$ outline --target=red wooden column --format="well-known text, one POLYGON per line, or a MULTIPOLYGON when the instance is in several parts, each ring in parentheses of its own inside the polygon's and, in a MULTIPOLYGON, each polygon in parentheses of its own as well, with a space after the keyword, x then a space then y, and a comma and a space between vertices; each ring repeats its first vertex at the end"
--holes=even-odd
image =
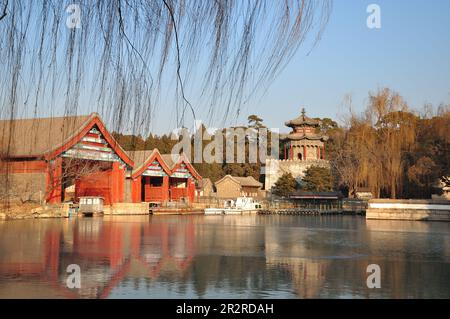
POLYGON ((316 146, 316 155, 317 159, 320 159, 320 147, 318 146, 316 146))
POLYGON ((131 198, 133 203, 137 203, 141 202, 141 190, 142 176, 138 176, 136 179, 132 179, 131 184, 131 198))
POLYGON ((125 187, 126 171, 126 167, 124 166, 119 166, 120 172, 119 170, 118 179, 119 177, 118 184, 118 201, 122 203, 125 199, 125 187))
POLYGON ((125 193, 125 167, 121 167, 121 166, 119 162, 113 162, 112 164, 112 168, 110 176, 110 185, 111 203, 115 203, 122 202, 124 201, 125 193))
POLYGON ((169 176, 163 176, 162 192, 163 200, 164 201, 170 200, 169 199, 169 176))
POLYGON ((291 143, 290 146, 290 150, 289 159, 292 159, 293 157, 293 149, 291 143))
POLYGON ((62 158, 60 157, 48 163, 47 172, 47 197, 46 199, 48 203, 61 203, 62 187, 62 158))
POLYGON ((303 160, 306 160, 307 158, 307 150, 306 145, 303 145, 304 156, 302 157, 304 157, 303 160))
POLYGON ((113 162, 110 177, 110 190, 109 188, 110 196, 110 200, 111 204, 119 202, 119 195, 120 197, 119 191, 120 175, 120 170, 119 163, 117 162, 113 162))
POLYGON ((108 200, 105 199, 105 203, 109 204, 116 202, 116 187, 117 189, 116 180, 116 170, 117 172, 116 162, 113 162, 112 165, 111 169, 109 172, 109 179, 108 188, 109 198, 109 203, 107 203, 108 201, 108 200))
POLYGON ((187 194, 190 202, 192 203, 194 201, 195 191, 195 184, 192 178, 188 178, 187 181, 187 194))

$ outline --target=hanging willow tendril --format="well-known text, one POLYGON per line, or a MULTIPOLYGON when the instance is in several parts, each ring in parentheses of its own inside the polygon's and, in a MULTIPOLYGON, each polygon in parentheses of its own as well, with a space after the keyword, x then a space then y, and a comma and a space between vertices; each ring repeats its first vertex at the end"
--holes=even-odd
POLYGON ((331 0, 240 0, 113 0, 109 1, 77 0, 60 1, 48 0, 0 0, 0 118, 12 119, 21 117, 83 114, 98 111, 112 129, 147 134, 157 107, 174 111, 177 126, 182 126, 187 116, 196 119, 196 111, 206 111, 212 119, 238 115, 244 101, 266 88, 307 38, 311 34, 311 47, 320 38, 331 11, 331 0), (66 23, 73 13, 65 11, 69 5, 76 5, 80 12, 80 28, 70 27, 66 23), (166 99, 173 96, 173 102, 166 99))

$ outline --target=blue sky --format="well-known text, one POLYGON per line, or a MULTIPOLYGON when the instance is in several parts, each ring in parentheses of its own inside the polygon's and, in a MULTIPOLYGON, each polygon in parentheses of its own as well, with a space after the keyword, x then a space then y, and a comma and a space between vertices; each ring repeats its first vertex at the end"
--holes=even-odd
MULTIPOLYGON (((226 122, 220 115, 210 119, 204 98, 199 95, 202 72, 196 75, 185 65, 181 71, 192 76, 187 78, 187 97, 196 110, 197 119, 201 119, 210 127, 217 127, 246 124, 247 115, 256 114, 263 118, 268 127, 279 128, 283 133, 288 130, 282 123, 299 115, 301 107, 305 107, 310 117, 330 117, 339 121, 346 110, 343 106, 343 98, 350 93, 352 97, 354 110, 361 111, 366 107, 369 93, 387 87, 399 92, 413 109, 420 109, 428 102, 436 107, 441 103, 450 103, 450 0, 350 0, 334 0, 330 20, 320 42, 311 50, 311 41, 305 43, 264 94, 260 93, 245 102, 239 116, 231 114, 226 122), (381 9, 381 29, 368 29, 366 22, 369 15, 366 10, 369 4, 378 4, 381 9)), ((158 104, 152 113, 151 123, 142 123, 145 129, 159 134, 169 132, 177 127, 174 91, 177 78, 168 76, 162 82, 158 104)), ((95 111, 101 113, 104 119, 111 115, 108 100, 104 109, 91 94, 96 75, 93 71, 98 60, 95 56, 83 65, 86 80, 80 90, 80 98, 77 103, 78 113, 86 114, 95 111)), ((42 93, 38 116, 62 115, 64 111, 65 93, 59 86, 62 82, 56 82, 57 98, 51 97, 48 90, 42 93)), ((34 97, 32 92, 24 91, 17 117, 33 116, 34 97)), ((37 45, 40 38, 35 31, 28 34, 31 45, 37 45)), ((24 74, 20 81, 36 86, 37 80, 24 74)), ((67 49, 62 43, 58 49, 59 59, 63 62, 67 49)), ((194 124, 188 110, 184 126, 189 127, 194 124)), ((66 64, 60 63, 61 70, 57 78, 65 78, 66 64)), ((208 57, 199 57, 199 70, 204 67, 208 57)), ((223 113, 224 105, 214 105, 217 114, 223 113)), ((160 60, 156 59, 149 64, 158 69, 160 60)), ((67 36, 67 28, 62 24, 62 36, 67 36)), ((141 39, 146 34, 137 33, 136 38, 141 39)), ((39 10, 34 18, 39 22, 39 10)), ((62 11, 63 18, 67 18, 67 13, 62 11)), ((77 35, 83 35, 83 27, 77 35)), ((176 67, 172 61, 171 69, 176 67)))
MULTIPOLYGON (((355 110, 363 110, 367 103, 368 92, 387 86, 399 92, 407 101, 412 108, 420 108, 426 103, 431 103, 435 106, 443 102, 450 102, 450 1, 444 0, 423 1, 415 0, 362 1, 358 0, 351 1, 336 0, 334 4, 330 21, 320 42, 308 56, 309 46, 300 50, 262 97, 253 99, 246 104, 240 117, 233 120, 229 124, 245 123, 248 115, 254 113, 260 115, 269 127, 277 127, 285 131, 283 123, 299 114, 301 107, 306 107, 308 115, 315 117, 330 117, 338 119, 343 112, 342 103, 345 94, 351 94, 355 110), (377 3, 381 9, 381 29, 369 29, 366 24, 366 20, 369 15, 365 10, 370 3, 377 3)), ((160 119, 152 125, 153 130, 160 133, 175 125, 172 113, 167 113, 163 107, 157 111, 160 119)))

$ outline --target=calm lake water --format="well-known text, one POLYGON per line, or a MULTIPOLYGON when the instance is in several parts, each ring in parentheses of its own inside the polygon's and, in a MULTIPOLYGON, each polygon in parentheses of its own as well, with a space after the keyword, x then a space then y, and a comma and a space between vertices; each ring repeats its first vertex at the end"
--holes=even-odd
POLYGON ((450 223, 387 221, 366 221, 363 217, 337 216, 331 217, 261 216, 124 216, 120 217, 29 220, 0 222, 0 298, 403 298, 450 298, 450 223), (368 264, 378 264, 381 268, 381 289, 368 289, 366 284, 368 264), (68 277, 67 266, 75 263, 81 268, 81 289, 68 289, 66 283, 68 277))

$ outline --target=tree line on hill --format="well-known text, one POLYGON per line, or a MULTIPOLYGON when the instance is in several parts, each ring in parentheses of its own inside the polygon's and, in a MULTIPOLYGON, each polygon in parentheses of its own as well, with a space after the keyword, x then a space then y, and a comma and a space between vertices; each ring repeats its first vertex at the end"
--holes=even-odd
MULTIPOLYGON (((440 180, 447 185, 450 174, 450 105, 441 104, 434 114, 431 105, 425 105, 422 112, 413 111, 400 94, 388 88, 383 88, 374 93, 369 93, 369 102, 362 114, 354 112, 350 97, 346 100, 349 108, 342 125, 329 118, 322 118, 318 132, 328 135, 330 139, 326 142, 327 158, 330 162, 331 170, 315 167, 308 169, 300 187, 288 173, 281 177, 272 190, 275 194, 283 195, 299 188, 311 191, 319 191, 340 190, 346 195, 352 196, 359 187, 369 188, 375 197, 402 198, 429 198, 433 192, 440 191, 434 187, 440 180)), ((249 163, 244 163, 197 163, 192 164, 203 177, 208 177, 214 182, 227 174, 238 176, 252 176, 263 183, 260 163, 249 163)), ((167 134, 160 136, 150 134, 147 138, 137 135, 126 135, 114 133, 115 137, 125 150, 140 150, 158 148, 161 153, 170 153, 173 147, 178 141, 167 134)), ((246 128, 257 128, 264 127, 263 120, 256 115, 250 115, 246 128)), ((283 142, 279 141, 280 158, 282 158, 283 142)), ((248 137, 245 143, 246 160, 248 156, 248 137)), ((269 140, 277 133, 269 132, 269 140)), ((203 133, 206 127, 200 127, 203 133)), ((210 141, 205 141, 204 146, 210 141)))
MULTIPOLYGON (((245 160, 244 163, 238 163, 237 158, 238 154, 238 139, 236 136, 233 141, 234 147, 234 163, 227 163, 225 159, 227 155, 226 143, 225 138, 222 142, 223 161, 210 163, 205 162, 197 163, 194 160, 194 151, 191 152, 191 162, 200 175, 204 177, 210 178, 213 183, 228 174, 235 176, 251 176, 263 183, 263 178, 261 175, 261 165, 258 154, 257 163, 249 163, 250 137, 246 135, 244 143, 245 160)), ((151 134, 145 138, 140 135, 129 135, 113 132, 113 135, 120 145, 126 150, 138 151, 139 150, 148 150, 156 148, 163 154, 171 153, 175 145, 181 141, 182 137, 182 133, 175 135, 171 133, 160 135, 151 134)), ((238 127, 231 127, 231 129, 241 128, 245 130, 252 129, 266 128, 262 119, 256 115, 250 115, 247 120, 248 122, 246 126, 238 127)), ((202 145, 202 153, 210 142, 215 140, 215 136, 208 133, 207 128, 202 124, 196 132, 200 131, 201 136, 203 136, 202 145)), ((276 134, 268 130, 268 148, 267 152, 270 153, 270 142, 273 134, 276 134)), ((191 146, 193 151, 195 142, 193 133, 191 136, 191 146)), ((227 127, 221 130, 224 137, 227 129, 227 127)))

